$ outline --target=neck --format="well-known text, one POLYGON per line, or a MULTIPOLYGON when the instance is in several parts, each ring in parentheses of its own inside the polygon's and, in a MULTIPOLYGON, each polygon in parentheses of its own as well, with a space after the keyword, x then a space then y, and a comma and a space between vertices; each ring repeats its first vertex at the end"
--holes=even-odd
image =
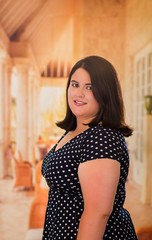
MULTIPOLYGON (((84 131, 88 129, 90 127, 88 125, 84 125, 85 122, 81 121, 83 122, 77 121, 77 126, 75 130, 75 132, 78 132, 79 133, 84 131)), ((88 122, 89 122, 89 121, 88 120, 88 122)))

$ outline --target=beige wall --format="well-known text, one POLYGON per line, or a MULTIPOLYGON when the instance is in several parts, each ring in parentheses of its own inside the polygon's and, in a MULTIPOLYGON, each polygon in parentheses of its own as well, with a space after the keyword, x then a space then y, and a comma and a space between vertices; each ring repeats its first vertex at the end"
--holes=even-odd
MULTIPOLYGON (((80 29, 81 39, 81 47, 79 47, 80 52, 79 56, 82 57, 90 55, 99 55, 107 59, 112 62, 114 66, 117 70, 119 75, 120 81, 123 82, 124 74, 124 60, 125 28, 125 0, 118 1, 114 0, 106 1, 108 0, 94 0, 96 1, 88 0, 83 0, 80 7, 81 11, 77 20, 79 20, 79 29, 77 33, 77 40, 79 36, 79 31, 80 29)), ((77 47, 76 43, 74 46, 77 47)))
POLYGON ((139 51, 149 43, 152 39, 152 1, 150 0, 139 0, 141 1, 133 0, 127 0, 126 3, 126 47, 127 55, 131 55, 134 54, 139 51))

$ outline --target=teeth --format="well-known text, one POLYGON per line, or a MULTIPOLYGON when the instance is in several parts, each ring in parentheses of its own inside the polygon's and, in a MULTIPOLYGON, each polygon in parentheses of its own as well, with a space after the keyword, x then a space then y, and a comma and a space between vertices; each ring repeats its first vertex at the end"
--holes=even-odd
POLYGON ((76 103, 81 104, 85 104, 85 103, 77 101, 75 101, 76 103))

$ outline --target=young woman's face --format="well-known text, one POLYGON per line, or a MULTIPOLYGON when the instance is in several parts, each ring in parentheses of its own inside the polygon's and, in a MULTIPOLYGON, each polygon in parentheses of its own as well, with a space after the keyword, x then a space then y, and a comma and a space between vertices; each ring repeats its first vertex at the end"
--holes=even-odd
POLYGON ((71 110, 78 120, 81 119, 79 120, 85 121, 82 123, 86 123, 92 119, 96 116, 99 110, 99 105, 93 94, 92 90, 92 86, 90 76, 88 72, 84 69, 82 68, 78 68, 71 77, 70 86, 69 84, 68 93, 68 103, 71 110))

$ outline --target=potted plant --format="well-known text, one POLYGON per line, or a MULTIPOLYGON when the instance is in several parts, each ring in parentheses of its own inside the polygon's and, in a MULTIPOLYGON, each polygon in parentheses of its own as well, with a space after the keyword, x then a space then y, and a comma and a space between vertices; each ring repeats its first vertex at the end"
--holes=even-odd
POLYGON ((147 115, 152 115, 152 95, 146 95, 145 98, 145 105, 147 113, 147 115))

